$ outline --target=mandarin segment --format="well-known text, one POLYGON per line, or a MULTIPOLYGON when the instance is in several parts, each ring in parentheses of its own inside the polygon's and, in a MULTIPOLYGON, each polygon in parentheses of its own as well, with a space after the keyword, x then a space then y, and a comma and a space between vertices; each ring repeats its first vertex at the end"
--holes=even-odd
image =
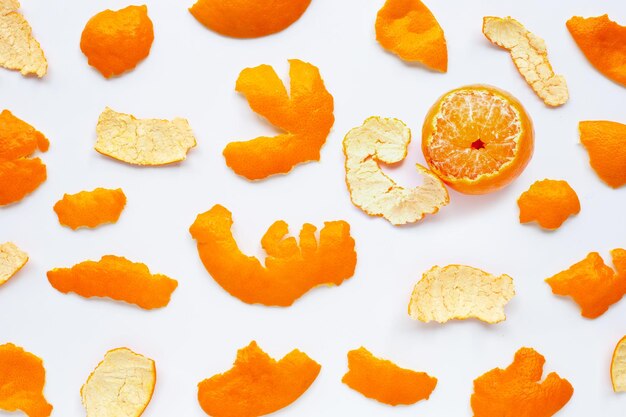
POLYGON ((375 357, 366 348, 362 347, 348 352, 348 362, 349 370, 341 381, 364 396, 392 406, 401 405, 410 405, 422 400, 427 400, 437 385, 437 379, 424 373, 398 367, 393 362, 375 357))
POLYGON ((527 223, 535 221, 543 228, 551 230, 558 229, 570 216, 578 214, 581 208, 577 194, 566 181, 558 180, 545 179, 533 183, 528 190, 523 193, 518 200, 518 205, 520 210, 519 219, 520 223, 527 223))
POLYGON ((334 122, 334 99, 326 89, 317 67, 303 61, 290 59, 290 86, 289 94, 273 68, 267 65, 243 69, 237 81, 236 90, 245 96, 252 110, 265 118, 274 126, 286 132, 273 137, 260 137, 247 141, 230 142, 223 151, 227 165, 237 174, 251 180, 259 180, 272 175, 289 173, 296 165, 310 161, 319 161, 321 148, 324 144, 334 122))
POLYGON ((238 351, 234 365, 230 370, 222 374, 215 375, 203 381, 198 384, 198 400, 205 413, 213 417, 255 417, 269 414, 288 406, 299 398, 308 389, 318 376, 321 366, 304 353, 298 350, 294 350, 278 361, 272 358, 260 349, 254 340, 246 347, 238 351))
POLYGON ((151 274, 147 266, 141 263, 133 263, 125 258, 111 255, 102 256, 100 261, 86 261, 69 268, 58 268, 48 271, 47 276, 50 283, 57 290, 66 294, 72 292, 86 298, 97 297, 106 297, 138 306, 144 309, 152 309, 165 307, 169 303, 171 295, 178 285, 177 281, 161 274, 151 274))
POLYGON ((0 286, 4 284, 18 272, 28 262, 29 258, 27 254, 21 250, 13 242, 7 242, 0 244, 0 286))
POLYGON ((81 227, 85 227, 94 228, 106 223, 115 223, 119 218, 126 204, 126 197, 124 193, 121 189, 110 189, 98 188, 91 191, 83 191, 76 194, 65 194, 63 198, 54 205, 54 210, 58 217, 60 224, 75 230, 81 227))
POLYGON ((516 352, 513 363, 505 369, 496 368, 482 375, 474 381, 474 392, 471 397, 471 405, 475 417, 513 416, 518 417, 549 417, 555 414, 567 404, 573 394, 573 387, 567 380, 560 377, 555 373, 551 373, 541 382, 545 358, 533 349, 524 347, 516 352))
POLYGON ((617 344, 614 350, 612 357, 610 369, 610 374, 614 392, 626 392, 626 336, 624 336, 617 344))
POLYGON ((589 155, 590 164, 596 173, 605 183, 614 188, 618 188, 626 184, 626 125, 620 123, 609 121, 584 121, 579 123, 580 140, 587 151, 589 155))

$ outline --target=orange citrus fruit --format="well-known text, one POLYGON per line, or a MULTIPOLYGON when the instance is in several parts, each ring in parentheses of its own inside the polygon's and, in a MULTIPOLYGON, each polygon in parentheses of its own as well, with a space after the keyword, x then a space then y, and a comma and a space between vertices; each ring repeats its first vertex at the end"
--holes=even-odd
POLYGON ((466 194, 482 194, 492 192, 502 188, 519 176, 528 163, 532 155, 534 146, 534 133, 531 119, 519 101, 508 93, 492 86, 482 85, 471 85, 452 90, 440 97, 427 114, 423 127, 422 148, 426 160, 431 170, 453 189, 466 194))

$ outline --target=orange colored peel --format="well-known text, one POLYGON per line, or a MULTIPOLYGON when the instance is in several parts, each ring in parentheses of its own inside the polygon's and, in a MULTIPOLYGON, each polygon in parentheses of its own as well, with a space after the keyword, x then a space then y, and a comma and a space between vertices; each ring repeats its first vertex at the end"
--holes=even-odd
POLYGON ((561 378, 555 373, 551 373, 541 382, 545 360, 543 356, 531 348, 522 348, 516 352, 513 363, 505 369, 497 368, 488 372, 474 380, 474 392, 471 397, 471 404, 475 417, 513 416, 518 417, 550 417, 559 411, 570 399, 573 394, 573 386, 565 379, 561 378))
POLYGON ((250 180, 262 179, 272 175, 286 173, 298 164, 310 161, 318 161, 320 157, 320 149, 324 144, 334 122, 333 107, 333 98, 326 89, 316 66, 293 58, 290 62, 290 93, 288 94, 282 82, 276 74, 273 68, 267 65, 243 69, 237 81, 236 90, 245 95, 252 110, 264 117, 273 125, 287 133, 272 137, 260 137, 248 141, 228 143, 223 152, 227 165, 238 174, 250 180))
POLYGON ((304 224, 300 233, 299 242, 293 237, 287 237, 288 225, 282 221, 277 221, 268 229, 261 242, 267 256, 264 267, 257 258, 248 256, 241 252, 232 234, 231 227, 233 223, 231 214, 224 206, 216 205, 210 210, 197 216, 196 220, 190 228, 190 233, 197 242, 198 253, 205 267, 214 280, 232 295, 249 304, 257 303, 275 306, 288 306, 311 289, 320 285, 339 285, 354 274, 356 262, 355 242, 350 235, 350 225, 344 221, 326 222, 319 235, 319 241, 316 237, 316 227, 310 224, 304 224))
POLYGON ((119 218, 126 204, 126 197, 121 189, 110 189, 98 188, 92 191, 83 191, 73 195, 65 194, 62 200, 60 200, 54 205, 54 209, 61 224, 69 227, 75 230, 81 227, 86 227, 93 228, 106 223, 115 223, 119 218))
POLYGON ((387 0, 378 13, 375 26, 377 40, 382 47, 397 55, 402 59, 407 61, 418 62, 431 69, 443 72, 447 72, 448 59, 447 46, 443 30, 430 10, 419 0, 387 0))
POLYGON ((217 375, 198 383, 198 400, 203 410, 209 415, 215 417, 256 417, 272 413, 289 405, 298 399, 311 385, 319 374, 321 366, 302 352, 295 349, 277 362, 259 348, 254 340, 250 345, 238 351, 237 357, 232 369, 222 374, 217 375))
POLYGON ((592 319, 598 317, 606 312, 611 305, 621 300, 626 292, 626 249, 613 249, 611 255, 616 271, 607 266, 597 252, 592 252, 583 260, 575 264, 568 269, 546 279, 554 294, 562 296, 569 296, 581 307, 581 316, 592 319))
POLYGON ((87 298, 94 297, 106 297, 136 305, 144 309, 152 309, 164 307, 169 303, 171 295, 178 285, 177 281, 160 274, 151 274, 147 266, 141 263, 134 263, 124 258, 106 254, 100 261, 86 261, 69 268, 58 268, 48 271, 47 276, 50 283, 54 288, 65 294, 72 292, 87 298))
POLYGON ((10 344, 0 345, 0 409, 10 412, 21 411, 30 417, 49 417, 53 408, 46 400, 43 394, 45 383, 45 369, 41 359, 17 346, 10 344))
POLYGON ((349 370, 341 381, 351 388, 367 397, 392 406, 413 404, 419 401, 428 399, 437 385, 437 379, 423 372, 418 372, 399 367, 390 361, 375 357, 364 347, 348 352, 348 362, 349 370))
POLYGON ((626 392, 626 336, 624 336, 617 344, 614 350, 611 361, 610 372, 612 384, 614 392, 626 392))
POLYGON ((589 154, 590 164, 599 177, 607 184, 613 188, 617 188, 626 184, 626 125, 620 123, 609 121, 584 121, 579 123, 580 140, 589 154))
POLYGON ((545 179, 533 183, 530 188, 521 195, 518 200, 518 204, 520 211, 519 217, 520 223, 526 223, 535 221, 543 228, 552 230, 557 229, 571 216, 580 213, 580 203, 577 194, 566 181, 558 180, 545 179))

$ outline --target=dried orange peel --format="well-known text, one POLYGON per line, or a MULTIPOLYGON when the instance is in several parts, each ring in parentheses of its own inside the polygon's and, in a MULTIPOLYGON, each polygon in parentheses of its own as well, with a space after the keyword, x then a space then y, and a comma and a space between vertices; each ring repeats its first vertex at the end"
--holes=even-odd
POLYGON ((310 224, 304 224, 300 233, 298 242, 295 237, 287 237, 288 225, 282 221, 277 221, 268 229, 261 242, 267 256, 264 267, 256 257, 245 256, 238 247, 231 230, 233 222, 231 213, 221 205, 216 205, 209 211, 199 214, 190 228, 191 235, 197 242, 198 253, 206 269, 216 282, 232 295, 244 302, 251 304, 257 303, 274 306, 289 306, 312 288, 322 285, 339 285, 354 274, 356 263, 355 243, 350 234, 350 225, 344 221, 326 222, 316 239, 316 227, 310 224))
POLYGON ((589 253, 585 259, 573 265, 568 269, 546 279, 554 294, 562 296, 569 296, 581 307, 581 316, 592 319, 597 318, 606 312, 611 305, 621 300, 626 292, 626 249, 613 249, 611 255, 616 271, 607 266, 597 252, 589 253))
POLYGON ((108 78, 119 75, 134 68, 149 55, 152 43, 154 39, 153 25, 147 13, 147 6, 129 6, 118 11, 106 10, 101 12, 92 17, 86 24, 81 36, 80 47, 82 51, 88 59, 88 63, 99 71, 104 77, 108 78))
POLYGON ((401 405, 410 405, 422 400, 427 400, 437 385, 437 379, 424 373, 398 367, 393 362, 375 357, 363 347, 348 352, 348 364, 349 370, 341 381, 351 388, 367 397, 392 406, 401 405))
POLYGON ((87 298, 96 297, 106 297, 116 300, 136 305, 144 309, 152 309, 164 307, 169 303, 171 295, 178 285, 177 281, 164 275, 156 274, 151 274, 147 266, 141 263, 133 263, 125 258, 111 255, 102 256, 100 261, 86 261, 69 268, 58 268, 48 271, 47 276, 50 283, 54 288, 65 294, 72 292, 87 298))
POLYGON ((579 123, 580 140, 583 145, 589 154, 590 164, 599 177, 607 184, 613 188, 617 188, 626 184, 626 125, 620 123, 609 121, 584 121, 579 123))
POLYGON ((425 215, 437 213, 440 208, 448 204, 449 196, 446 188, 440 179, 421 165, 416 165, 417 170, 423 180, 423 185, 412 189, 401 187, 382 171, 378 162, 390 164, 402 161, 406 156, 409 143, 411 139, 411 132, 404 123, 396 119, 376 117, 370 117, 359 127, 350 130, 343 140, 343 147, 345 158, 346 182, 353 204, 371 216, 381 216, 396 226, 421 220, 425 215))
POLYGON ((549 106, 560 106, 567 102, 569 95, 566 81, 563 76, 555 74, 549 60, 546 46, 544 40, 530 32, 518 21, 510 17, 503 18, 489 16, 483 18, 483 33, 490 42, 509 51, 515 65, 520 73, 538 96, 549 106))
POLYGON ((225 373, 215 375, 203 381, 198 384, 198 400, 205 413, 213 417, 256 417, 272 413, 289 405, 298 399, 311 385, 318 376, 321 366, 304 353, 295 349, 277 362, 259 348, 254 340, 246 347, 238 351, 236 360, 232 368, 225 373))
POLYGON ((0 206, 11 204, 19 201, 39 187, 47 178, 46 167, 39 158, 28 158, 37 150, 44 152, 48 150, 49 143, 45 136, 30 125, 15 116, 8 110, 3 110, 0 114, 0 206))
POLYGON ((326 89, 317 67, 303 61, 290 59, 290 89, 288 94, 283 84, 272 67, 267 65, 244 69, 240 74, 235 89, 245 96, 252 110, 265 118, 274 126, 286 132, 273 137, 260 137, 247 141, 230 142, 223 151, 227 165, 239 175, 251 180, 262 179, 275 174, 283 174, 292 170, 298 164, 310 161, 319 161, 321 148, 324 144, 334 122, 334 99, 326 89))
POLYGON ((527 223, 535 221, 542 227, 546 229, 553 230, 557 229, 571 216, 578 214, 581 211, 580 202, 576 193, 566 181, 560 180, 545 179, 533 183, 528 190, 521 194, 518 200, 518 204, 520 211, 519 217, 520 223, 527 223))
POLYGON ((431 69, 442 72, 447 72, 448 58, 447 46, 443 30, 430 10, 419 0, 387 0, 382 8, 378 11, 375 27, 377 40, 383 48, 397 55, 405 61, 418 62, 431 69))
POLYGON ((255 38, 270 35, 282 31, 298 20, 308 7, 312 0, 231 0, 227 1, 219 0, 198 0, 189 10, 194 17, 202 24, 209 29, 223 35, 236 38, 255 38))
POLYGON ((40 45, 33 35, 31 27, 26 19, 19 12, 20 4, 18 0, 0 0, 0 66, 12 70, 16 70, 20 71, 22 75, 35 75, 40 78, 46 74, 48 65, 43 51, 40 45))
POLYGON ((46 400, 43 393, 45 382, 45 369, 40 358, 8 342, 8 344, 0 345, 0 410, 11 412, 21 411, 30 417, 49 417, 53 408, 46 400))
POLYGON ((118 348, 109 351, 88 378, 86 382, 82 387, 80 393, 87 417, 113 416, 136 417, 141 416, 152 398, 156 382, 156 370, 154 361, 134 352, 127 348, 118 348))
POLYGON ((587 59, 598 71, 613 81, 626 87, 626 26, 622 26, 613 21, 612 22, 606 14, 602 16, 586 18, 575 16, 568 20, 566 24, 569 31, 576 43, 587 59))
POLYGON ((63 198, 54 205, 54 210, 61 224, 75 230, 81 227, 85 227, 94 228, 106 223, 115 223, 119 218, 126 204, 126 197, 124 193, 121 189, 111 189, 97 188, 91 191, 83 191, 76 194, 65 194, 63 198))
POLYGON ((610 369, 610 374, 614 392, 626 392, 626 335, 617 344, 614 350, 612 357, 610 369))
POLYGON ((183 161, 186 157, 187 152, 196 145, 196 140, 187 120, 180 118, 176 118, 171 121, 159 119, 137 119, 132 115, 117 112, 107 107, 101 114, 96 127, 97 139, 95 146, 95 150, 104 155, 129 164, 145 166, 158 166, 183 161))
POLYGON ((476 268, 463 265, 449 265, 444 267, 435 266, 423 274, 422 279, 415 285, 409 305, 408 311, 411 318, 427 323, 433 321, 444 323, 450 320, 461 320, 473 318, 492 324, 506 320, 504 307, 515 295, 513 280, 509 275, 496 276, 476 268))
POLYGON ((4 284, 18 272, 28 262, 29 258, 27 254, 21 250, 13 242, 7 242, 0 244, 0 286, 4 284))
POLYGON ((555 373, 551 373, 541 382, 545 358, 533 349, 524 347, 518 350, 515 355, 514 362, 505 369, 497 368, 485 373, 474 381, 474 392, 471 397, 471 404, 475 417, 513 416, 518 417, 549 417, 555 414, 568 403, 573 393, 573 387, 567 380, 560 377, 555 373))

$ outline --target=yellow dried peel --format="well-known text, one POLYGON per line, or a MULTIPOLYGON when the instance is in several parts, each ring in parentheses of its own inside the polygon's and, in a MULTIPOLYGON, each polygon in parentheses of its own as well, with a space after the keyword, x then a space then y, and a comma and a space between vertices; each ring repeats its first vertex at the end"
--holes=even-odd
POLYGON ((444 267, 435 266, 424 274, 421 280, 415 285, 409 305, 409 314, 413 319, 425 322, 435 321, 439 323, 444 323, 450 320, 474 318, 492 324, 500 322, 505 320, 504 306, 515 296, 513 280, 509 275, 496 276, 473 267, 461 265, 449 265, 444 267))
POLYGON ((10 242, 0 244, 0 285, 4 284, 22 268, 27 262, 29 258, 27 254, 19 249, 16 245, 10 242))
POLYGON ((107 107, 100 115, 96 129, 97 133, 96 151, 112 158, 134 165, 155 166, 168 164, 183 161, 186 157, 187 152, 196 145, 196 140, 186 119, 176 118, 171 121, 158 119, 137 119, 131 115, 117 112, 107 107))
POLYGON ((548 59, 547 49, 544 40, 530 32, 519 22, 510 17, 503 18, 487 16, 483 20, 483 33, 492 43, 509 51, 518 70, 538 96, 549 106, 559 106, 567 102, 569 97, 567 85, 564 77, 555 74, 548 59))
POLYGON ((433 214, 449 202, 448 192, 442 181, 430 171, 419 165, 415 165, 423 180, 423 185, 410 189, 399 186, 381 170, 378 163, 394 164, 401 161, 407 156, 407 150, 411 137, 411 133, 404 123, 396 119, 377 117, 370 117, 359 127, 353 129, 344 137, 343 146, 345 158, 346 181, 353 204, 372 216, 382 216, 395 226, 419 221, 427 214, 433 214))

